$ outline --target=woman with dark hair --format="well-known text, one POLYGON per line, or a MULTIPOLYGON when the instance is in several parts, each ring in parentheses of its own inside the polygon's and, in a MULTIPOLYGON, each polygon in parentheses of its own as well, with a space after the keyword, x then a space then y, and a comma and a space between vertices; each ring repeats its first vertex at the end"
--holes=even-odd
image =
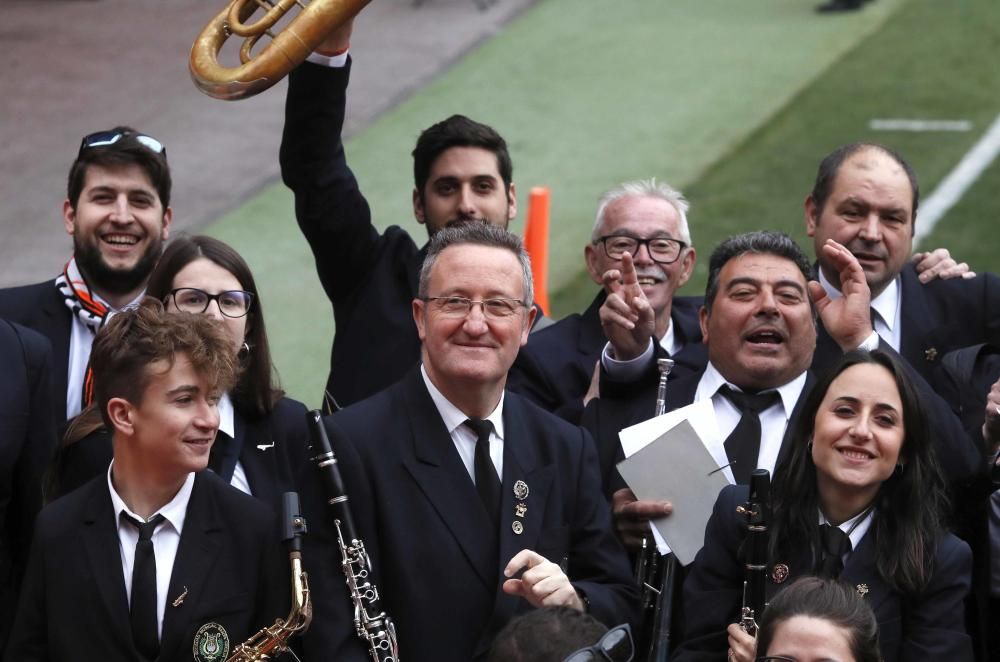
POLYGON ((815 660, 835 660, 839 662, 881 662, 877 622, 871 608, 854 588, 838 581, 816 577, 802 577, 778 594, 768 606, 761 621, 757 642, 758 662, 811 662, 815 660))
MULTIPOLYGON (((878 620, 881 652, 886 661, 935 659, 972 660, 971 642, 964 629, 963 602, 970 586, 971 554, 968 546, 945 530, 947 508, 944 482, 934 455, 920 398, 904 368, 889 353, 856 351, 846 354, 811 390, 792 429, 793 448, 788 459, 776 468, 771 494, 773 510, 769 533, 769 597, 797 577, 816 574, 848 582, 870 604, 878 620)), ((706 529, 705 542, 684 585, 685 639, 675 660, 719 659, 728 652, 729 659, 749 662, 755 658, 755 641, 735 624, 739 617, 744 571, 739 548, 747 533, 746 520, 735 509, 747 499, 747 487, 729 486, 722 491, 706 529)))

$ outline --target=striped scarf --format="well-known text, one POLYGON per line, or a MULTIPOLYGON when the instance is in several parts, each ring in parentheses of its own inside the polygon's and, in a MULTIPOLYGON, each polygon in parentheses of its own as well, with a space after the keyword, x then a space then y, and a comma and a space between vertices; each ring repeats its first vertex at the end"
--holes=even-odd
MULTIPOLYGON (((101 327, 108 317, 110 306, 94 293, 77 267, 76 261, 73 257, 66 265, 63 272, 55 279, 55 285, 64 298, 64 302, 74 316, 95 334, 101 327)), ((93 402, 93 376, 91 367, 88 361, 82 392, 82 407, 85 408, 93 402)))

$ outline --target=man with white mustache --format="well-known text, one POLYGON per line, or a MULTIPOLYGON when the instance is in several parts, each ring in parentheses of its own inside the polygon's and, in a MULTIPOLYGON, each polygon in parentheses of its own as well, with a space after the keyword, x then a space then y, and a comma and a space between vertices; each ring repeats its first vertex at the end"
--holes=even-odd
POLYGON ((520 353, 509 375, 509 387, 571 422, 578 423, 587 402, 598 393, 599 363, 603 349, 608 349, 604 360, 615 362, 654 352, 653 338, 657 339, 657 354, 675 360, 674 376, 701 369, 706 360, 697 318, 701 297, 674 297, 677 290, 691 277, 696 257, 686 218, 688 204, 681 193, 669 186, 651 179, 627 182, 605 193, 599 201, 591 241, 583 248, 589 275, 602 289, 583 314, 573 314, 547 328, 534 333, 520 353), (634 263, 638 281, 648 302, 646 326, 631 338, 625 336, 612 349, 607 340, 619 329, 612 321, 628 316, 628 305, 622 297, 621 274, 626 253, 634 263))

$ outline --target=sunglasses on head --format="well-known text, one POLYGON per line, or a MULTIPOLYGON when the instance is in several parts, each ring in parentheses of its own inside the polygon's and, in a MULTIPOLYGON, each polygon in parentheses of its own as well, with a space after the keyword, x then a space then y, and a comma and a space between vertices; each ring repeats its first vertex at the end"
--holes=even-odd
POLYGON ((124 138, 129 138, 134 140, 155 153, 161 155, 166 159, 166 151, 165 147, 161 142, 154 138, 145 134, 119 131, 103 131, 90 134, 82 139, 78 157, 83 154, 86 150, 93 148, 104 147, 112 145, 124 138))
POLYGON ((634 645, 629 624, 621 624, 607 631, 596 644, 579 650, 566 657, 562 662, 632 662, 634 655, 634 645))

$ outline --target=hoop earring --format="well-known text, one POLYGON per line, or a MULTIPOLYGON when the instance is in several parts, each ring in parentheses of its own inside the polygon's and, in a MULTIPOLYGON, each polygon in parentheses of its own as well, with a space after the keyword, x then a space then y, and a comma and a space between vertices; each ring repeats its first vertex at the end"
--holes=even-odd
POLYGON ((244 358, 250 354, 250 346, 245 340, 242 344, 238 353, 238 357, 244 358))

